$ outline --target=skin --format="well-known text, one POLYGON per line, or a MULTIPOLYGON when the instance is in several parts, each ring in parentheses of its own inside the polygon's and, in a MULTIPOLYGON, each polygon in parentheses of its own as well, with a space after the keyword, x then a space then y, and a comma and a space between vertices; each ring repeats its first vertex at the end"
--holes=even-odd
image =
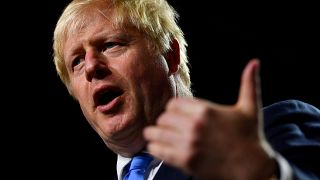
MULTIPOLYGON (((147 125, 154 124, 156 117, 162 112, 166 102, 172 97, 176 95, 173 75, 177 69, 177 61, 171 62, 173 55, 168 55, 168 58, 156 53, 150 48, 150 44, 147 38, 136 29, 132 27, 128 27, 120 29, 114 29, 110 20, 111 18, 106 19, 104 14, 88 14, 89 19, 86 25, 76 32, 68 36, 64 45, 64 57, 70 81, 70 85, 72 93, 79 102, 82 110, 86 118, 90 124, 100 136, 111 150, 125 157, 129 157, 138 152, 145 147, 146 142, 142 135, 143 128, 147 125), (112 100, 108 105, 99 105, 95 104, 95 93, 110 87, 121 91, 121 95, 112 100)), ((112 16, 111 12, 108 17, 112 16)))
POLYGON ((230 106, 217 104, 200 99, 180 98, 172 99, 167 105, 165 110, 158 119, 156 125, 148 127, 144 131, 145 138, 149 141, 148 148, 149 152, 169 164, 173 165, 182 169, 186 172, 196 176, 200 179, 268 179, 275 171, 275 161, 272 156, 273 152, 266 146, 267 142, 261 135, 262 131, 260 122, 262 122, 261 115, 261 105, 260 88, 257 75, 259 64, 257 60, 252 60, 246 67, 242 76, 240 91, 238 100, 236 104, 230 106))

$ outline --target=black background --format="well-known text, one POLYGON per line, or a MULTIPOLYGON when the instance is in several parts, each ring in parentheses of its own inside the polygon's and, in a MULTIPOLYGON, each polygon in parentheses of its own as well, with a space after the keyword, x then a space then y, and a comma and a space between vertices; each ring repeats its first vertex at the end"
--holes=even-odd
MULTIPOLYGON (((3 6, 10 9, 9 13, 1 12, 3 17, 2 26, 3 35, 2 54, 2 89, 5 108, 1 108, 5 114, 3 120, 4 153, 5 164, 11 177, 19 176, 28 177, 35 179, 88 177, 88 179, 112 179, 115 175, 116 156, 108 149, 84 119, 78 106, 69 95, 56 74, 52 60, 52 35, 55 24, 64 7, 69 1, 43 0, 39 2, 25 2, 3 6)), ((197 97, 205 98, 218 103, 229 104, 235 103, 237 98, 241 72, 245 65, 251 58, 256 57, 261 60, 261 79, 263 104, 268 105, 280 100, 291 99, 298 99, 320 107, 319 86, 319 26, 319 14, 316 10, 314 4, 296 4, 292 2, 284 4, 266 2, 258 4, 233 3, 223 4, 215 4, 210 1, 204 2, 200 1, 170 0, 180 15, 179 23, 184 31, 188 44, 188 55, 190 59, 192 86, 197 97)))

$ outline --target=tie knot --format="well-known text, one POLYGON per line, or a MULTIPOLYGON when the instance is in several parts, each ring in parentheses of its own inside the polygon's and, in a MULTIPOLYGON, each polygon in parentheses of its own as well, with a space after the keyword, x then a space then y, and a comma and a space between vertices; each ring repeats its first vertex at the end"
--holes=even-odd
POLYGON ((146 153, 141 153, 133 157, 132 162, 131 162, 129 170, 132 171, 130 170, 139 169, 145 169, 147 168, 149 164, 152 160, 153 159, 152 156, 146 153))
POLYGON ((152 160, 153 159, 152 156, 146 153, 140 153, 138 154, 132 158, 129 169, 123 178, 123 180, 144 180, 147 175, 147 174, 145 175, 146 172, 148 167, 152 160))

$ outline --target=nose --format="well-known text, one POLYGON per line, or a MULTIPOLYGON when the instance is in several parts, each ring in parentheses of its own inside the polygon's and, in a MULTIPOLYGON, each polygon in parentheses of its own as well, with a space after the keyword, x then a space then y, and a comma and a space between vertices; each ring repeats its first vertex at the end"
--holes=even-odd
POLYGON ((111 72, 108 66, 107 62, 99 53, 94 51, 95 50, 89 50, 86 52, 85 59, 85 69, 86 79, 90 82, 94 79, 101 79, 105 78, 108 74, 111 74, 111 72))

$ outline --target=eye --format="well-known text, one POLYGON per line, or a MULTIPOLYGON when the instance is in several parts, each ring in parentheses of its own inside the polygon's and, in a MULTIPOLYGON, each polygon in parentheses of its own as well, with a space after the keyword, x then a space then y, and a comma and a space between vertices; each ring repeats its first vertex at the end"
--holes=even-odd
POLYGON ((84 58, 82 57, 76 57, 72 62, 72 69, 73 69, 84 61, 84 58))
POLYGON ((101 50, 103 51, 101 52, 103 52, 110 49, 115 48, 118 46, 122 46, 124 44, 117 42, 108 42, 104 44, 103 45, 103 46, 101 50))

